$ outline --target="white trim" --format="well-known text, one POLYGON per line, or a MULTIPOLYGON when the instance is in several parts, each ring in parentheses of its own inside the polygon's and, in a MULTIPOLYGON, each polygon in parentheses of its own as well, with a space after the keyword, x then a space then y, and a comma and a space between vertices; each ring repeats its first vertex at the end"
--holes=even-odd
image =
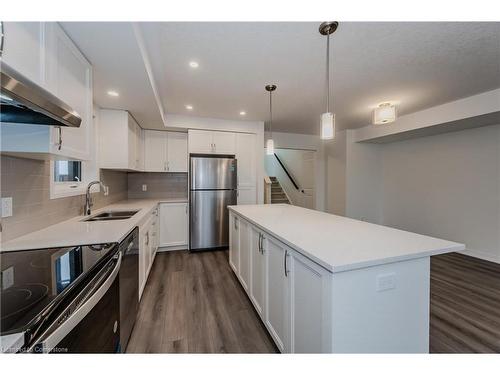
POLYGON ((181 245, 177 245, 158 247, 158 248, 156 252, 165 252, 181 250, 188 250, 188 243, 181 245))

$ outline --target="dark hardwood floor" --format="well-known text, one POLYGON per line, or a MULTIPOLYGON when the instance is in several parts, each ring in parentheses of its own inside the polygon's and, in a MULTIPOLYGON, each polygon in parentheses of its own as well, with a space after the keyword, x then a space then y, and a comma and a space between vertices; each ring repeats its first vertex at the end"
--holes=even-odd
POLYGON ((127 348, 127 353, 276 353, 277 349, 229 266, 227 251, 220 251, 193 253, 186 251, 158 252, 143 294, 136 323, 127 348))
POLYGON ((500 353, 500 264, 494 263, 455 253, 431 257, 431 304, 430 327, 430 353, 500 353))
MULTIPOLYGON (((192 253, 185 251, 158 253, 142 297, 137 320, 127 349, 129 353, 275 353, 277 349, 229 266, 227 251, 192 253)), ((431 290, 430 353, 500 353, 500 265, 456 253, 431 257, 431 290)))

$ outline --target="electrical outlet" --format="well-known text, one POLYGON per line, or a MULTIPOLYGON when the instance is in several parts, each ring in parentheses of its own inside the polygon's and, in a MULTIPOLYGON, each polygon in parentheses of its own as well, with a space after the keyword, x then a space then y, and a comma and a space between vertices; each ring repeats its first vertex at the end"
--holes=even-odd
POLYGON ((107 196, 109 195, 109 186, 104 186, 104 195, 107 196))
POLYGON ((376 288, 378 292, 394 289, 395 289, 396 286, 395 273, 390 273, 386 274, 381 274, 377 276, 377 283, 376 281, 377 288, 376 288))
POLYGON ((147 184, 143 184, 142 186, 142 190, 143 192, 147 191, 147 184))
POLYGON ((4 290, 11 287, 14 283, 14 267, 11 266, 11 267, 1 272, 2 278, 1 277, 2 283, 2 290, 4 290))
POLYGON ((10 217, 13 215, 12 204, 12 197, 4 197, 6 198, 1 198, 1 217, 5 218, 6 217, 10 217))

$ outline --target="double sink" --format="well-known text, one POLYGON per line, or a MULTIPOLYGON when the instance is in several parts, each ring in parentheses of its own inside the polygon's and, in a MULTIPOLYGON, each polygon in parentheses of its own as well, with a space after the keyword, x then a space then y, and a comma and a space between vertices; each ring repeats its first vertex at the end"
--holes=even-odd
POLYGON ((96 215, 83 220, 81 221, 87 222, 98 221, 119 220, 123 220, 128 219, 135 215, 140 210, 134 210, 130 211, 106 211, 96 215))

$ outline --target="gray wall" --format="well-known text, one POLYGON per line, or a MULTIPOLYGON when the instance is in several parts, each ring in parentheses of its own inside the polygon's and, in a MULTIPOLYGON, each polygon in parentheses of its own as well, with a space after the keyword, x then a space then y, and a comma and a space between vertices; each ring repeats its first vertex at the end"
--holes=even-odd
POLYGON ((164 198, 187 198, 188 182, 187 173, 128 173, 128 199, 143 198, 161 199, 164 198), (147 185, 147 191, 143 193, 142 188, 143 183, 147 185))
MULTIPOLYGON (((1 197, 13 197, 13 217, 2 218, 2 242, 21 236, 82 214, 85 197, 82 195, 50 200, 50 162, 10 157, 1 155, 1 197)), ((101 170, 101 179, 109 188, 109 195, 105 196, 101 193, 93 193, 95 209, 127 198, 127 174, 123 172, 101 170)))

